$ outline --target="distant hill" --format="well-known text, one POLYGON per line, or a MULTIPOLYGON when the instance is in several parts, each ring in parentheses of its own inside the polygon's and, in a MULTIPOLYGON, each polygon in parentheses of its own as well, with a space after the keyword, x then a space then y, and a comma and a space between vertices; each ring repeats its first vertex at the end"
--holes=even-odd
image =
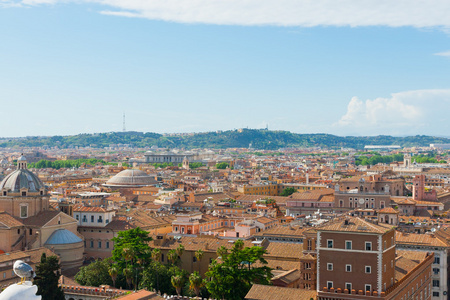
POLYGON ((382 136, 368 136, 362 137, 348 136, 344 137, 328 134, 298 134, 287 131, 275 131, 252 129, 244 129, 219 132, 208 132, 182 136, 165 136, 155 133, 129 132, 117 132, 94 134, 83 134, 66 136, 11 138, 0 139, 0 147, 6 147, 55 146, 63 148, 74 146, 83 146, 106 147, 112 144, 130 144, 139 147, 153 146, 175 148, 214 148, 218 149, 225 148, 247 148, 251 142, 253 148, 257 149, 274 150, 287 147, 315 147, 334 148, 347 147, 361 149, 366 145, 399 145, 404 147, 419 146, 428 146, 432 143, 450 143, 449 138, 427 136, 421 135, 404 137, 382 136))

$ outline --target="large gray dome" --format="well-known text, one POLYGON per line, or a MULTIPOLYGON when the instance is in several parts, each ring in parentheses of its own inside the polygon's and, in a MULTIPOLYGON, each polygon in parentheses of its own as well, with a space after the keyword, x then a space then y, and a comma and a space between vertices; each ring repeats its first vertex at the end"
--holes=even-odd
POLYGON ((72 244, 82 242, 82 239, 70 231, 66 229, 59 229, 54 231, 48 239, 45 244, 48 245, 72 244))
POLYGON ((24 188, 28 189, 29 192, 39 192, 44 186, 41 180, 34 174, 30 171, 26 169, 17 169, 11 173, 6 176, 0 184, 0 190, 5 189, 10 192, 20 192, 21 189, 24 188))
POLYGON ((143 171, 134 169, 128 169, 123 171, 122 171, 107 181, 105 185, 107 186, 126 187, 135 187, 152 185, 157 183, 154 178, 149 175, 143 171))

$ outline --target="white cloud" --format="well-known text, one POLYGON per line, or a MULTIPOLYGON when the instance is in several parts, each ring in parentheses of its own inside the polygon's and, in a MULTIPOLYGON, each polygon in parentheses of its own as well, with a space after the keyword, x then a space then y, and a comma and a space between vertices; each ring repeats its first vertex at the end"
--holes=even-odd
POLYGON ((411 134, 447 134, 450 127, 447 120, 450 107, 450 89, 442 90, 419 90, 402 92, 393 94, 388 98, 379 98, 363 101, 354 96, 348 104, 347 111, 333 127, 339 132, 347 132, 350 134, 367 135, 382 134, 392 134, 396 135, 411 134))
POLYGON ((433 55, 448 57, 450 57, 450 51, 447 51, 443 52, 436 53, 433 55))
POLYGON ((240 25, 267 25, 308 27, 319 26, 388 26, 397 27, 401 26, 450 28, 450 19, 447 14, 450 9, 450 0, 366 0, 362 1, 354 0, 71 0, 23 0, 18 2, 29 5, 50 4, 55 4, 63 2, 92 3, 101 4, 108 8, 100 12, 104 14, 131 17, 136 17, 185 23, 198 23, 240 25))

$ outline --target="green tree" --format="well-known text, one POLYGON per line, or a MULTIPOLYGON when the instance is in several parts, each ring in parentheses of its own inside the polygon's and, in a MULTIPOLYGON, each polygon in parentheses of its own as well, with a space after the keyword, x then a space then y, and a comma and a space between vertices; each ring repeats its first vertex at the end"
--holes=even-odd
POLYGON ((253 265, 258 262, 263 265, 268 263, 262 256, 266 253, 265 249, 259 246, 245 247, 242 240, 237 240, 234 245, 229 254, 223 256, 220 263, 216 260, 211 263, 209 270, 205 275, 212 279, 206 283, 206 287, 211 294, 213 298, 220 299, 234 300, 243 299, 254 283, 269 285, 272 276, 270 268, 266 266, 254 267, 253 265))
POLYGON ((229 164, 225 162, 220 162, 222 163, 217 163, 216 166, 217 169, 225 169, 229 167, 229 164))
POLYGON ((129 289, 130 288, 131 290, 131 286, 133 274, 133 268, 130 266, 129 266, 123 269, 123 275, 125 276, 127 285, 129 289))
POLYGON ((163 294, 175 294, 176 292, 175 288, 171 285, 171 278, 176 275, 180 275, 184 278, 187 278, 188 274, 185 270, 182 270, 178 267, 174 265, 169 264, 165 265, 157 261, 153 261, 144 269, 142 279, 140 286, 149 290, 153 290, 155 289, 163 294))
POLYGON ((176 249, 177 250, 175 250, 179 258, 180 257, 181 257, 184 252, 185 248, 181 243, 176 249))
POLYGON ((153 260, 159 262, 160 260, 161 254, 161 250, 158 248, 154 248, 152 251, 151 256, 153 260))
POLYGON ((228 255, 228 249, 224 246, 220 246, 217 250, 216 252, 219 257, 224 258, 228 255))
POLYGON ((202 278, 196 270, 195 272, 190 275, 189 277, 189 281, 190 285, 189 288, 195 293, 196 297, 198 297, 200 293, 200 289, 201 289, 203 285, 203 281, 202 278))
POLYGON ((287 187, 289 188, 285 188, 281 193, 280 196, 286 196, 286 197, 291 195, 297 191, 296 189, 292 187, 287 187))
POLYGON ((202 249, 198 249, 195 253, 194 255, 195 255, 199 268, 199 272, 201 272, 200 268, 201 266, 201 261, 204 255, 204 251, 202 249))
POLYGON ((180 275, 179 275, 172 276, 171 281, 171 282, 173 286, 176 290, 178 296, 180 297, 181 295, 181 291, 183 287, 184 282, 184 278, 180 275))
POLYGON ((172 264, 175 264, 177 262, 178 258, 178 257, 177 253, 175 249, 172 249, 168 251, 167 257, 168 261, 172 264))
POLYGON ((62 290, 58 285, 58 281, 60 276, 60 269, 59 258, 56 256, 49 256, 48 258, 44 252, 41 257, 40 263, 36 267, 36 274, 37 278, 34 280, 34 284, 38 287, 37 295, 41 295, 43 300, 64 300, 65 298, 64 294, 62 290))
POLYGON ((144 261, 150 258, 151 254, 150 248, 148 243, 152 240, 148 232, 141 229, 138 226, 137 228, 131 229, 124 231, 119 232, 117 237, 113 238, 112 240, 114 243, 114 249, 112 252, 112 258, 117 264, 120 271, 129 265, 134 266, 138 260, 144 261))
POLYGON ((113 286, 115 287, 115 282, 117 278, 118 274, 118 270, 116 266, 111 266, 108 271, 108 273, 110 276, 113 282, 113 286))
POLYGON ((81 267, 78 273, 76 274, 75 279, 80 285, 91 286, 99 286, 105 284, 110 285, 113 283, 112 276, 109 275, 109 271, 111 267, 111 261, 107 259, 108 260, 98 260, 86 266, 81 267))

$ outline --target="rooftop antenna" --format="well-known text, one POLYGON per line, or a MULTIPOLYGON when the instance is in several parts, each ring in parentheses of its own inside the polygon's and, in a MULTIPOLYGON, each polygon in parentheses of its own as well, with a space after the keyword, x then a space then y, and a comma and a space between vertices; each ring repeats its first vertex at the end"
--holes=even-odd
POLYGON ((127 131, 126 130, 125 119, 125 113, 123 113, 123 132, 127 131))

